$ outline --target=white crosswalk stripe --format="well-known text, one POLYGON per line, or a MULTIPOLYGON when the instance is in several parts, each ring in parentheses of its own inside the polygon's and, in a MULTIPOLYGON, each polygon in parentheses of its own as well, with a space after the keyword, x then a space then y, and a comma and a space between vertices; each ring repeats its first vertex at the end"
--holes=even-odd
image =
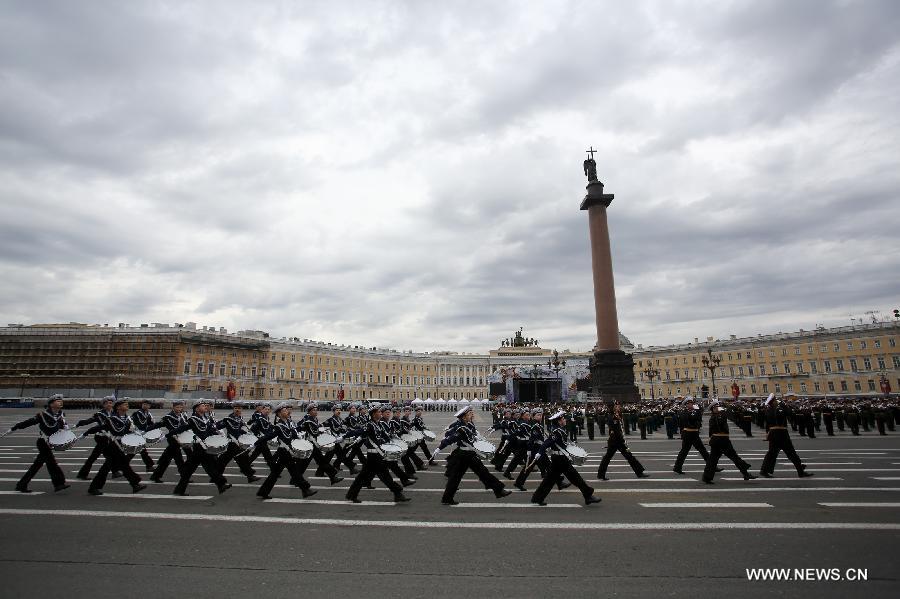
POLYGON ((640 507, 651 508, 697 508, 701 509, 710 508, 771 508, 775 506, 768 503, 720 503, 698 502, 680 502, 682 503, 672 502, 669 503, 663 502, 657 503, 639 503, 640 507))
POLYGON ((871 507, 900 507, 900 502, 846 502, 842 503, 838 502, 821 502, 817 505, 828 507, 862 507, 866 508, 871 507))

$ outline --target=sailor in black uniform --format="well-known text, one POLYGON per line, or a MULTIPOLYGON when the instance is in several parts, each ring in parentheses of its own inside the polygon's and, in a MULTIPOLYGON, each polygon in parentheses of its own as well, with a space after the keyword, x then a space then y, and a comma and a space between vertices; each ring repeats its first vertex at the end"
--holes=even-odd
MULTIPOLYGON (((263 436, 268 433, 273 425, 269 420, 269 416, 272 407, 269 402, 259 402, 250 418, 250 423, 249 427, 251 432, 259 437, 263 436)), ((274 464, 274 459, 270 449, 267 444, 257 444, 250 454, 248 460, 252 464, 261 453, 270 469, 274 464)))
MULTIPOLYGON (((155 428, 152 415, 150 412, 150 402, 147 400, 142 400, 140 409, 134 412, 131 417, 136 429, 141 432, 144 433, 155 428)), ((145 466, 146 472, 153 472, 154 468, 154 462, 145 448, 140 451, 140 456, 145 466)), ((127 396, 125 399, 128 400, 127 396)))
POLYGON ((242 410, 243 406, 241 402, 232 402, 232 413, 216 423, 219 430, 223 430, 229 439, 228 448, 217 458, 219 471, 223 473, 232 459, 237 463, 240 471, 247 479, 248 484, 259 480, 249 461, 249 452, 238 444, 237 439, 242 435, 250 431, 242 417, 242 410))
POLYGON ((388 471, 387 464, 384 459, 384 452, 380 449, 381 445, 388 443, 390 438, 386 428, 381 425, 382 411, 380 406, 376 404, 371 404, 368 411, 371 418, 362 428, 349 429, 346 435, 362 437, 361 445, 366 452, 367 456, 361 470, 352 483, 346 495, 347 500, 361 504, 358 495, 363 486, 370 486, 376 475, 393 494, 395 502, 406 502, 410 500, 403 494, 401 486, 395 482, 388 471))
POLYGON ((349 439, 344 440, 343 438, 347 430, 347 426, 341 417, 342 409, 341 404, 335 404, 333 408, 333 412, 332 416, 325 420, 322 424, 330 434, 339 439, 335 449, 332 453, 334 457, 334 461, 333 465, 337 471, 341 470, 342 465, 346 465, 351 475, 355 475, 357 471, 354 462, 348 455, 348 450, 353 440, 349 439))
POLYGON ((538 452, 538 457, 549 454, 550 464, 541 483, 532 496, 531 502, 542 506, 546 505, 545 499, 554 485, 564 476, 582 492, 586 505, 602 501, 593 495, 594 489, 587 485, 583 478, 574 467, 571 459, 566 449, 568 437, 565 412, 560 410, 550 417, 553 427, 538 452))
POLYGON ((730 440, 726 412, 723 404, 716 400, 709 406, 712 412, 709 420, 710 446, 710 457, 707 461, 702 480, 708 484, 713 484, 714 475, 716 471, 719 458, 723 455, 731 459, 746 481, 757 478, 749 473, 750 464, 744 461, 737 453, 730 440))
POLYGON ((513 445, 512 454, 512 459, 503 473, 504 477, 510 480, 514 479, 511 473, 520 465, 527 465, 528 452, 532 431, 530 410, 524 409, 522 413, 512 440, 513 445))
POLYGON ((459 450, 456 458, 453 462, 442 499, 443 505, 456 505, 459 503, 453 498, 466 471, 470 469, 476 474, 485 487, 492 490, 497 498, 501 498, 511 494, 500 480, 488 471, 475 451, 474 443, 478 440, 478 432, 473 423, 474 413, 468 405, 457 412, 456 416, 460 423, 453 431, 442 440, 438 450, 452 444, 459 450))
POLYGON ((189 430, 194 434, 198 441, 193 448, 181 471, 181 477, 174 490, 175 495, 187 496, 187 487, 194 472, 201 465, 221 494, 231 487, 220 470, 215 457, 204 450, 200 441, 214 435, 219 434, 216 423, 209 414, 212 404, 212 400, 200 400, 194 407, 194 413, 188 418, 186 423, 173 431, 174 435, 189 430))
MULTIPOLYGON (((105 422, 112 414, 112 405, 115 400, 115 396, 107 396, 102 399, 101 408, 90 417, 76 422, 76 429, 86 425, 98 426, 102 428, 105 422)), ((103 452, 104 447, 110 439, 104 434, 98 434, 94 436, 95 446, 83 465, 76 475, 77 479, 88 480, 92 465, 103 452)))
POLYGON ((173 400, 172 405, 172 410, 162 417, 161 421, 168 431, 165 437, 167 445, 157 461, 156 467, 149 479, 155 483, 163 483, 162 477, 169 465, 173 460, 179 472, 183 469, 184 461, 181 451, 190 451, 190 448, 182 448, 171 432, 187 423, 187 416, 184 412, 185 400, 173 400))
MULTIPOLYGON (((532 411, 530 430, 531 428, 531 433, 528 442, 529 453, 525 467, 523 467, 516 479, 514 485, 519 490, 525 492, 528 490, 523 486, 536 466, 542 477, 546 476, 547 470, 550 465, 549 458, 545 455, 537 455, 545 440, 545 435, 543 419, 543 409, 537 408, 532 411)), ((557 481, 557 486, 561 490, 570 486, 570 483, 564 481, 564 477, 560 476, 557 481)))
POLYGON ((609 463, 617 451, 621 452, 633 470, 636 476, 640 478, 647 478, 650 476, 644 473, 644 468, 630 451, 624 439, 623 432, 623 424, 620 405, 617 401, 612 409, 607 410, 607 423, 609 431, 607 450, 598 469, 597 477, 601 480, 607 480, 606 473, 609 463))
POLYGON ((317 493, 303 476, 303 472, 308 462, 297 459, 289 450, 292 441, 302 437, 291 418, 291 405, 287 402, 283 402, 275 406, 275 423, 257 440, 257 446, 265 444, 271 439, 278 438, 279 446, 274 455, 271 471, 256 494, 263 499, 271 499, 270 494, 283 470, 287 468, 291 476, 291 484, 300 488, 303 498, 309 497, 317 493))
POLYGON ((69 429, 62 410, 63 404, 63 396, 58 394, 51 396, 46 408, 35 416, 12 426, 7 433, 37 425, 41 433, 36 442, 38 453, 33 463, 21 478, 16 485, 15 490, 22 493, 29 493, 28 484, 41 468, 45 464, 56 492, 70 487, 66 482, 64 473, 57 463, 52 450, 46 440, 57 431, 69 429))
MULTIPOLYGON (((407 449, 405 456, 410 462, 413 468, 406 468, 407 474, 415 474, 416 471, 428 468, 419 456, 414 453, 421 443, 417 443, 407 449)), ((410 405, 403 408, 403 415, 399 420, 402 426, 403 434, 408 434, 416 429, 412 417, 412 409, 410 405)))
POLYGON ((787 416, 786 411, 772 393, 768 397, 765 403, 766 407, 767 437, 769 447, 762 464, 760 472, 760 476, 767 478, 772 478, 777 458, 780 451, 784 451, 785 454, 795 467, 799 477, 808 477, 814 474, 806 472, 806 466, 802 463, 791 442, 787 428, 787 416))
MULTIPOLYGON (((387 467, 390 472, 399 479, 404 486, 408 486, 415 482, 418 478, 413 474, 408 474, 406 468, 407 462, 404 461, 405 455, 404 453, 398 461, 386 461, 387 467), (401 462, 404 467, 400 467, 401 462)), ((393 409, 389 406, 384 406, 381 411, 381 419, 378 423, 382 428, 389 439, 397 437, 401 434, 401 425, 393 420, 393 409)), ((397 442, 402 444, 402 441, 397 442)))
POLYGON ((497 471, 503 472, 505 463, 514 450, 518 447, 519 429, 522 413, 521 409, 512 410, 511 417, 501 422, 502 427, 505 423, 504 433, 501 439, 501 445, 497 450, 496 454, 493 459, 492 463, 497 471))
MULTIPOLYGON (((682 469, 685 460, 692 447, 695 448, 701 455, 704 461, 708 462, 710 456, 700 437, 700 430, 702 426, 702 412, 699 406, 694 403, 693 397, 689 396, 683 402, 680 424, 682 440, 682 447, 678 454, 672 471, 678 474, 684 474, 682 469)), ((715 471, 721 471, 720 468, 715 471)))
MULTIPOLYGON (((364 428, 368 421, 367 417, 359 414, 361 406, 354 403, 349 406, 348 415, 344 420, 345 430, 356 430, 364 428)), ((351 464, 354 464, 353 459, 358 459, 361 465, 365 463, 366 458, 359 442, 355 443, 351 443, 349 448, 346 452, 351 464)), ((351 469, 351 474, 355 474, 355 470, 351 469)))
MULTIPOLYGON (((414 429, 420 432, 427 430, 423 417, 423 409, 421 406, 417 406, 415 410, 415 415, 412 421, 414 429)), ((417 445, 418 450, 420 448, 427 461, 431 459, 431 453, 428 447, 425 438, 417 445)), ((428 468, 427 464, 423 463, 421 469, 426 469, 428 468)))
POLYGON ((500 444, 498 444, 496 453, 494 457, 491 461, 497 471, 502 471, 503 469, 500 459, 506 449, 511 437, 510 430, 510 425, 513 420, 513 411, 507 408, 503 413, 503 417, 499 419, 498 424, 491 427, 487 432, 497 431, 501 432, 500 444))
POLYGON ((311 458, 306 460, 300 464, 302 471, 305 471, 309 464, 310 459, 316 462, 317 466, 315 476, 327 476, 332 485, 342 481, 344 478, 339 476, 336 469, 331 463, 327 461, 323 452, 316 441, 317 437, 321 434, 320 425, 317 418, 318 412, 316 403, 312 402, 307 407, 307 412, 304 418, 297 423, 298 432, 303 436, 305 434, 306 439, 313 442, 314 447, 311 458))
POLYGON ((91 495, 102 495, 102 490, 110 471, 121 471, 132 488, 132 492, 136 493, 146 488, 139 477, 130 466, 131 457, 124 452, 120 443, 123 436, 132 432, 134 426, 132 421, 127 414, 129 407, 126 398, 116 399, 113 405, 113 414, 104 420, 103 424, 94 426, 89 432, 105 432, 109 440, 104 446, 104 461, 91 483, 88 490, 91 495))

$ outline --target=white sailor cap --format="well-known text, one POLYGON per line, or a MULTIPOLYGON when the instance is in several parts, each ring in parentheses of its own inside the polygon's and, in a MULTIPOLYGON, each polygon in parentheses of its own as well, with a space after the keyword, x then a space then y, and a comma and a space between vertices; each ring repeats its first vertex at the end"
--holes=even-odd
POLYGON ((693 402, 694 398, 692 396, 688 395, 688 396, 683 399, 685 400, 682 400, 682 404, 685 404, 693 402))
POLYGON ((724 408, 724 405, 718 400, 714 400, 709 404, 710 409, 723 408, 724 408))
POLYGON ((185 405, 185 400, 181 399, 176 399, 172 401, 172 405, 173 407, 177 405, 185 405))
POLYGON ((375 411, 379 411, 383 408, 380 404, 376 403, 372 404, 369 404, 368 411, 370 414, 375 411))
POLYGON ((560 409, 549 417, 549 420, 553 421, 565 416, 566 414, 564 410, 560 409))
POLYGON ((54 394, 49 397, 50 402, 58 400, 63 400, 64 398, 63 394, 54 394))
POLYGON ((775 395, 774 393, 770 393, 764 403, 764 405, 768 405, 775 397, 775 395))
POLYGON ((469 406, 465 406, 455 413, 455 417, 460 418, 464 416, 467 412, 471 411, 471 407, 469 406))
POLYGON ((109 395, 102 398, 103 403, 104 402, 109 401, 115 401, 116 399, 117 398, 113 395, 109 395))
POLYGON ((285 408, 291 408, 292 406, 291 402, 281 402, 277 404, 276 404, 273 411, 277 412, 285 408))

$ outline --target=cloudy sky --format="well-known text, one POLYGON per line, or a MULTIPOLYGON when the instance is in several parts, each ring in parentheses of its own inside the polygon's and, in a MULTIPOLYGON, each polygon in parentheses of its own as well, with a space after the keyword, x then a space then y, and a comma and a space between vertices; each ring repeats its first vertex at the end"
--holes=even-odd
POLYGON ((187 322, 352 344, 419 350, 485 351, 522 325, 545 346, 587 351, 593 344, 594 320, 586 214, 577 209, 584 193, 583 150, 593 145, 600 178, 616 197, 609 213, 621 330, 636 343, 659 344, 840 324, 874 309, 886 316, 900 301, 900 2, 874 1, 548 2, 54 2, 0 2, 0 322, 187 322))

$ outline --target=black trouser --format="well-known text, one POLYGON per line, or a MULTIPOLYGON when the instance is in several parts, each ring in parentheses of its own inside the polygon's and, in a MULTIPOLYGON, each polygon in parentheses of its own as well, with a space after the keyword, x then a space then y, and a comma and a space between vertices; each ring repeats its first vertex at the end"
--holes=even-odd
POLYGON ((845 429, 845 420, 842 412, 836 415, 837 426, 839 431, 843 432, 845 429))
POLYGON ((316 474, 318 475, 320 472, 325 475, 331 480, 335 479, 337 476, 337 470, 325 457, 321 450, 315 445, 312 454, 309 459, 300 462, 300 466, 304 472, 311 461, 315 461, 317 465, 317 469, 316 474))
POLYGON ((396 482, 393 479, 389 473, 387 463, 379 453, 368 453, 366 461, 363 464, 362 469, 351 485, 346 497, 351 500, 357 497, 361 488, 370 484, 376 475, 395 496, 402 494, 402 487, 396 482))
POLYGON ((211 455, 200 447, 194 447, 190 453, 181 471, 181 477, 174 490, 175 493, 181 493, 185 492, 191 477, 196 470, 201 465, 214 484, 219 488, 228 483, 220 470, 215 456, 211 455))
POLYGON ((751 465, 744 461, 737 453, 728 437, 713 436, 710 441, 710 456, 707 461, 703 476, 703 480, 712 481, 714 476, 719 459, 723 455, 731 460, 742 474, 746 476, 751 465))
POLYGON ((424 465, 423 461, 414 453, 416 449, 417 445, 409 447, 401 459, 404 466, 404 469, 407 475, 414 475, 416 471, 422 469, 424 465))
POLYGON ((886 435, 885 424, 885 420, 881 418, 877 418, 876 421, 877 428, 879 435, 886 435))
POLYGON ((336 446, 336 448, 332 454, 334 458, 333 466, 338 470, 342 465, 346 465, 348 469, 352 471, 355 467, 354 463, 350 455, 348 455, 347 446, 344 442, 336 446))
POLYGON ((815 429, 815 424, 812 416, 806 416, 806 422, 807 436, 810 438, 816 438, 815 429))
POLYGON ((359 461, 361 466, 364 465, 367 459, 362 450, 362 443, 357 443, 352 447, 348 453, 348 458, 352 466, 353 462, 353 458, 355 458, 359 461))
POLYGON ((823 418, 826 430, 828 436, 834 436, 833 422, 833 418, 828 416, 824 416, 823 418))
POLYGON ((773 474, 777 457, 780 451, 783 451, 788 458, 793 464, 797 470, 798 474, 804 470, 800 459, 793 446, 788 433, 785 429, 770 429, 768 436, 769 448, 765 456, 761 467, 760 472, 764 474, 773 474))
POLYGON ((610 439, 608 442, 607 450, 601 461, 598 471, 598 478, 604 478, 609 464, 615 453, 619 451, 632 468, 636 475, 643 473, 644 468, 636 458, 631 453, 623 439, 610 439))
POLYGON ((852 417, 847 418, 847 425, 851 431, 854 436, 859 436, 859 422, 857 417, 850 416, 852 417))
POLYGON ((560 455, 552 455, 550 459, 550 467, 547 471, 541 483, 535 491, 531 499, 532 503, 538 503, 543 502, 554 485, 559 481, 561 476, 565 476, 579 489, 586 500, 593 495, 594 489, 587 485, 583 478, 574 467, 571 462, 567 457, 560 455))
POLYGON ((494 464, 497 471, 502 471, 503 467, 513 450, 517 442, 514 438, 509 438, 503 446, 497 453, 491 463, 494 464))
POLYGON ((448 480, 442 498, 442 502, 447 502, 452 501, 461 481, 467 470, 471 469, 485 486, 485 488, 493 490, 495 494, 501 493, 505 489, 504 484, 487 469, 474 451, 459 451, 458 456, 453 462, 450 471, 448 480))
POLYGON ((104 453, 105 445, 109 442, 109 438, 104 435, 94 435, 95 445, 85 462, 76 475, 79 478, 88 478, 92 466, 99 456, 104 453))
POLYGON ((747 437, 752 437, 752 417, 746 415, 743 419, 744 427, 743 425, 744 431, 747 437))
POLYGON ((639 428, 641 433, 641 437, 642 439, 646 439, 647 429, 646 419, 640 419, 639 422, 639 428))
POLYGON ((417 446, 417 448, 421 449, 423 454, 427 460, 431 459, 432 455, 429 449, 425 440, 421 440, 417 446))
POLYGON ((255 461, 260 454, 262 454, 267 464, 270 468, 274 465, 274 458, 269 446, 265 443, 257 445, 253 450, 248 459, 251 464, 255 461))
POLYGON ((709 462, 709 453, 700 438, 699 431, 682 431, 682 447, 676 459, 674 470, 682 470, 684 462, 691 448, 694 448, 698 451, 705 461, 709 462))
POLYGON ((173 460, 179 472, 183 469, 184 464, 184 460, 182 456, 182 449, 180 444, 172 438, 166 437, 167 444, 166 448, 160 456, 155 469, 150 478, 161 478, 173 460))
POLYGON ((515 446, 513 450, 513 457, 505 471, 505 475, 510 476, 511 474, 520 464, 525 463, 527 457, 528 451, 527 441, 520 439, 514 440, 515 446))
POLYGON ((152 471, 154 468, 154 462, 145 448, 140 451, 140 455, 145 467, 148 472, 152 471))
POLYGON ((134 487, 140 484, 141 480, 139 476, 134 472, 130 465, 130 461, 133 455, 126 455, 115 441, 108 441, 104 446, 103 452, 105 459, 99 470, 89 486, 89 490, 98 490, 103 488, 110 472, 122 472, 129 483, 134 487))
POLYGON ((245 450, 235 442, 231 440, 225 452, 218 457, 217 461, 218 468, 223 474, 229 462, 233 459, 238 466, 242 474, 249 478, 256 474, 250 463, 249 458, 249 452, 245 450))
POLYGON ((589 421, 587 425, 588 436, 589 440, 594 440, 595 428, 594 423, 593 421, 589 421))
POLYGON ((31 480, 45 464, 54 487, 58 487, 62 485, 66 482, 64 473, 56 461, 55 457, 49 445, 46 440, 42 438, 38 438, 36 442, 38 453, 33 463, 18 482, 16 488, 27 489, 28 485, 31 480))
MULTIPOLYGON (((546 477, 550 464, 548 457, 544 455, 536 461, 535 465, 530 468, 526 467, 521 470, 514 483, 518 487, 524 486, 524 485, 534 468, 537 467, 540 473, 542 478, 546 477)), ((558 488, 562 489, 563 485, 563 479, 561 475, 556 482, 558 488)))
POLYGON ((271 467, 271 471, 256 494, 260 496, 268 496, 274 487, 283 470, 287 468, 290 474, 292 483, 306 493, 311 487, 310 483, 303 477, 303 469, 301 469, 301 462, 293 457, 288 451, 283 448, 278 448, 273 456, 273 462, 271 467))
POLYGON ((667 436, 669 439, 673 439, 676 431, 675 423, 671 417, 667 417, 664 419, 667 436))

